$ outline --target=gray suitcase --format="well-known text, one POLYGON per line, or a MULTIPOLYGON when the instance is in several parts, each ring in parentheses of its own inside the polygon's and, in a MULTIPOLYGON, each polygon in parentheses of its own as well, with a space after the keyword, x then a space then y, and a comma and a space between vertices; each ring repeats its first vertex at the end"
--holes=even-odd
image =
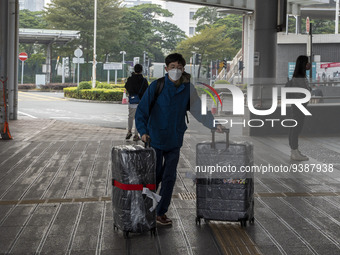
POLYGON ((124 238, 127 238, 130 232, 135 233, 140 233, 148 231, 155 235, 156 225, 156 210, 150 211, 150 208, 153 207, 153 200, 141 193, 144 187, 145 187, 154 192, 156 188, 155 168, 156 170, 156 154, 153 148, 145 148, 140 145, 122 145, 113 147, 112 152, 112 199, 113 213, 114 229, 121 229, 124 233, 124 238))
MULTIPOLYGON (((213 174, 206 172, 196 173, 196 206, 197 212, 196 223, 200 223, 202 218, 206 220, 229 221, 240 221, 242 226, 246 226, 247 220, 252 223, 254 220, 254 185, 253 174, 249 173, 231 172, 224 172, 213 174)), ((215 142, 215 133, 214 131, 212 137, 212 142, 205 142, 197 144, 196 149, 196 167, 199 166, 201 170, 214 166, 226 169, 238 170, 243 166, 253 166, 253 145, 247 142, 229 142, 229 129, 226 130, 226 142, 215 142)))

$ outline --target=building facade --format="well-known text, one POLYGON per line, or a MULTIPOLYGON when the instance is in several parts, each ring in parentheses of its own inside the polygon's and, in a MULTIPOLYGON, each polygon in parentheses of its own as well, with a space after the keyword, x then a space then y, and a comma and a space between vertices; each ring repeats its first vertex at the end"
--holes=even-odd
MULTIPOLYGON (((25 9, 27 9, 31 11, 42 11, 45 6, 45 5, 47 2, 46 0, 19 0, 19 6, 20 10, 25 9)), ((51 1, 47 1, 49 2, 51 1)))
POLYGON ((149 3, 156 4, 160 5, 164 9, 168 10, 175 15, 171 17, 160 17, 159 19, 162 21, 166 21, 173 24, 177 25, 180 29, 184 31, 186 35, 190 37, 194 35, 196 31, 197 21, 192 18, 199 8, 204 6, 189 4, 175 2, 171 2, 159 0, 125 0, 123 4, 127 7, 135 6, 141 4, 149 3))

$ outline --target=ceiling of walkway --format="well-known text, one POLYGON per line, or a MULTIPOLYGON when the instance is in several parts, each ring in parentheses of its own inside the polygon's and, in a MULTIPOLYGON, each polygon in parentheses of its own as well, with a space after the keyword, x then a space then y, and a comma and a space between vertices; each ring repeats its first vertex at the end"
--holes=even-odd
MULTIPOLYGON (((239 9, 249 11, 253 11, 255 8, 255 1, 257 0, 169 0, 167 1, 175 2, 186 3, 203 5, 219 7, 235 9, 239 9)), ((300 7, 313 5, 316 4, 327 4, 331 1, 329 0, 287 0, 289 5, 295 5, 300 7)))

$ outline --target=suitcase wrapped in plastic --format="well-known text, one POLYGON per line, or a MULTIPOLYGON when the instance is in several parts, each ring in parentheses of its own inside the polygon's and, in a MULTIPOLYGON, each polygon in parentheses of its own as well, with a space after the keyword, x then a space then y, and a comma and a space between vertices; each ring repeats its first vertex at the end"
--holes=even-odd
POLYGON ((146 188, 155 193, 156 185, 155 171, 156 167, 156 154, 153 148, 145 148, 140 145, 122 145, 113 147, 112 152, 112 197, 113 215, 114 227, 124 231, 124 238, 128 237, 129 232, 140 233, 151 230, 151 234, 155 234, 156 222, 155 201, 148 196, 143 194, 146 188))
POLYGON ((254 185, 253 174, 239 171, 242 166, 253 166, 253 145, 247 142, 229 142, 229 130, 226 130, 226 142, 215 142, 214 133, 212 142, 205 142, 197 144, 196 149, 196 202, 197 214, 196 223, 200 223, 200 219, 228 221, 240 221, 242 226, 246 226, 246 221, 254 222, 254 185))

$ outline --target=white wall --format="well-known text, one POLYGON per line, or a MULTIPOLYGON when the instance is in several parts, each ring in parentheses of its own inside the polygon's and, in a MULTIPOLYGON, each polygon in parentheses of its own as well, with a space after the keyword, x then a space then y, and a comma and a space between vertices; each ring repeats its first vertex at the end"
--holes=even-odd
POLYGON ((163 9, 167 9, 168 10, 174 14, 173 17, 165 18, 160 18, 160 20, 165 21, 167 21, 178 26, 179 28, 185 32, 187 36, 193 36, 193 34, 189 35, 189 28, 191 27, 195 27, 196 29, 197 21, 195 20, 190 20, 190 12, 195 12, 200 8, 204 6, 189 4, 173 2, 169 2, 158 0, 153 0, 151 1, 155 4, 161 5, 163 9))

